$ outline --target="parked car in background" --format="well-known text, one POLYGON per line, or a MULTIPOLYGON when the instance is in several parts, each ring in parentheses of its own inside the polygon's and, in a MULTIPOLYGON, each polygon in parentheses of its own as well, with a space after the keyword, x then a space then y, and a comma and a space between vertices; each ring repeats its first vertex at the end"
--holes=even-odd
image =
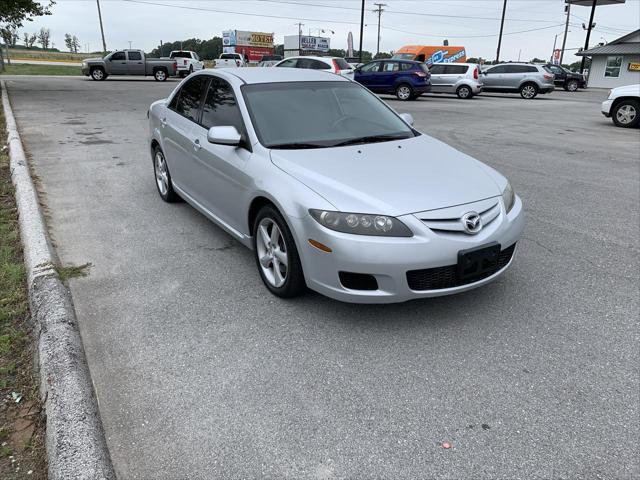
POLYGON ((546 66, 555 76, 554 81, 555 85, 563 88, 568 91, 574 92, 581 88, 586 88, 586 79, 584 75, 571 71, 562 66, 548 63, 546 66))
POLYGON ((353 67, 341 57, 328 57, 306 56, 299 56, 297 57, 289 57, 277 63, 274 67, 287 68, 297 68, 306 69, 323 70, 342 75, 347 77, 353 79, 353 67))
POLYGON ((259 67, 272 67, 276 65, 279 61, 280 60, 264 60, 266 61, 261 61, 256 65, 259 67))
MULTIPOLYGON (((233 70, 205 70, 189 76, 168 98, 154 102, 149 108, 149 147, 158 194, 167 203, 182 198, 252 251, 264 287, 278 297, 292 297, 304 293, 307 287, 337 300, 362 303, 387 303, 459 293, 487 284, 501 276, 513 261, 525 222, 522 202, 504 176, 485 164, 413 128, 410 114, 398 114, 364 87, 341 76, 306 69, 248 68, 233 70)), ((170 211, 165 222, 180 212, 170 211)))
POLYGON ((520 93, 521 97, 525 99, 533 99, 540 93, 551 93, 554 89, 554 75, 546 66, 527 63, 503 63, 491 67, 485 70, 482 78, 483 90, 487 92, 520 93))
POLYGON ((430 73, 425 63, 416 61, 387 59, 389 60, 376 60, 356 68, 354 79, 373 92, 383 94, 395 94, 399 100, 414 100, 422 94, 431 91, 430 73))
POLYGON ((179 77, 183 77, 196 71, 202 70, 204 66, 203 62, 200 59, 196 52, 190 51, 171 51, 169 57, 171 59, 175 59, 177 63, 177 69, 179 77))
POLYGON ((214 61, 214 68, 233 68, 244 67, 248 63, 243 55, 239 53, 222 53, 219 58, 214 61))
POLYGON ((259 63, 263 62, 272 61, 279 61, 283 59, 283 56, 281 55, 277 55, 273 54, 275 55, 263 55, 259 63))
POLYGON ((104 80, 111 75, 132 75, 153 76, 156 81, 164 81, 170 76, 176 75, 177 69, 177 64, 176 60, 170 59, 149 59, 145 58, 145 53, 141 50, 124 50, 112 52, 103 58, 94 58, 82 60, 81 72, 86 76, 90 76, 93 80, 100 81, 104 80))
POLYGON ((431 86, 431 93, 448 93, 455 94, 462 99, 469 99, 482 92, 483 86, 482 80, 480 77, 480 69, 479 65, 471 63, 437 63, 429 67, 431 86))
POLYGON ((607 99, 602 104, 601 111, 605 117, 611 118, 616 126, 628 128, 636 127, 640 125, 640 84, 634 84, 615 88, 610 91, 607 99))

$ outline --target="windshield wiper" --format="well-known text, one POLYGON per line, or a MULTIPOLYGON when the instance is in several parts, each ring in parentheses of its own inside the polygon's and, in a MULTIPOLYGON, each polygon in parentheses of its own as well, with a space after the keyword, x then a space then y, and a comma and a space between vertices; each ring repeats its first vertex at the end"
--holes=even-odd
POLYGON ((270 145, 269 148, 274 149, 306 149, 321 148, 325 148, 328 146, 326 145, 310 143, 284 143, 280 144, 270 145))
POLYGON ((345 146, 359 144, 372 143, 411 138, 411 136, 394 134, 389 134, 385 135, 375 135, 359 137, 343 141, 332 145, 332 147, 345 146))

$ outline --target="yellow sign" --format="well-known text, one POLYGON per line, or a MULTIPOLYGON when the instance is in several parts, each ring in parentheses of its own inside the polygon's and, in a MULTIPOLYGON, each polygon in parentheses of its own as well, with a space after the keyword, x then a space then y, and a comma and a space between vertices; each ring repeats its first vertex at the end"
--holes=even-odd
POLYGON ((636 63, 630 62, 628 66, 628 70, 631 71, 640 71, 640 63, 636 63))
POLYGON ((267 47, 273 47, 273 33, 251 32, 250 45, 254 46, 267 47))

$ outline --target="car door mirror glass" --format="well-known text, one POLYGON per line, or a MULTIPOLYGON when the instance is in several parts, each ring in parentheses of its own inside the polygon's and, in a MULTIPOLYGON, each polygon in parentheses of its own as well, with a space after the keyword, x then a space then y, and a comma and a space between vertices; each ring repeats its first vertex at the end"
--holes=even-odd
POLYGON ((241 140, 241 136, 236 127, 232 126, 215 126, 208 129, 207 139, 209 143, 216 144, 232 146, 238 146, 241 140))
POLYGON ((410 126, 413 127, 414 123, 414 120, 411 114, 407 113, 402 113, 399 115, 402 119, 402 120, 410 126))

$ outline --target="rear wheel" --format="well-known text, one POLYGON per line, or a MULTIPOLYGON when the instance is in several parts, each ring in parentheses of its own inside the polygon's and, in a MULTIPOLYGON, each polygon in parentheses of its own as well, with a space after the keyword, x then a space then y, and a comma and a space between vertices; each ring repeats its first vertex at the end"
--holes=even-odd
POLYGON ((410 85, 406 84, 401 84, 396 87, 396 97, 400 100, 405 101, 410 100, 412 99, 414 95, 413 90, 410 85))
POLYGON ((520 87, 520 94, 522 98, 527 99, 532 99, 536 97, 538 93, 538 86, 532 83, 526 83, 520 87))
POLYGON ((625 99, 616 104, 613 109, 612 116, 613 121, 616 126, 626 128, 631 128, 640 125, 640 102, 632 99, 625 99))
POLYGON ((167 72, 163 69, 157 69, 154 73, 154 77, 156 81, 162 81, 160 82, 166 81, 167 77, 167 72))
POLYGON ((93 69, 92 67, 90 74, 92 79, 96 81, 100 81, 105 80, 107 76, 103 68, 99 67, 94 67, 93 69))
POLYGON ((290 298, 302 294, 306 289, 302 267, 293 237, 281 214, 271 205, 267 205, 259 211, 254 224, 253 232, 254 250, 256 261, 261 278, 270 292, 279 297, 290 298))
POLYGON ((456 93, 459 98, 464 99, 470 99, 473 95, 473 94, 470 87, 466 85, 462 85, 457 89, 456 93))
POLYGON ((579 86, 578 81, 574 79, 572 79, 567 82, 564 87, 566 91, 574 92, 578 90, 579 86))

